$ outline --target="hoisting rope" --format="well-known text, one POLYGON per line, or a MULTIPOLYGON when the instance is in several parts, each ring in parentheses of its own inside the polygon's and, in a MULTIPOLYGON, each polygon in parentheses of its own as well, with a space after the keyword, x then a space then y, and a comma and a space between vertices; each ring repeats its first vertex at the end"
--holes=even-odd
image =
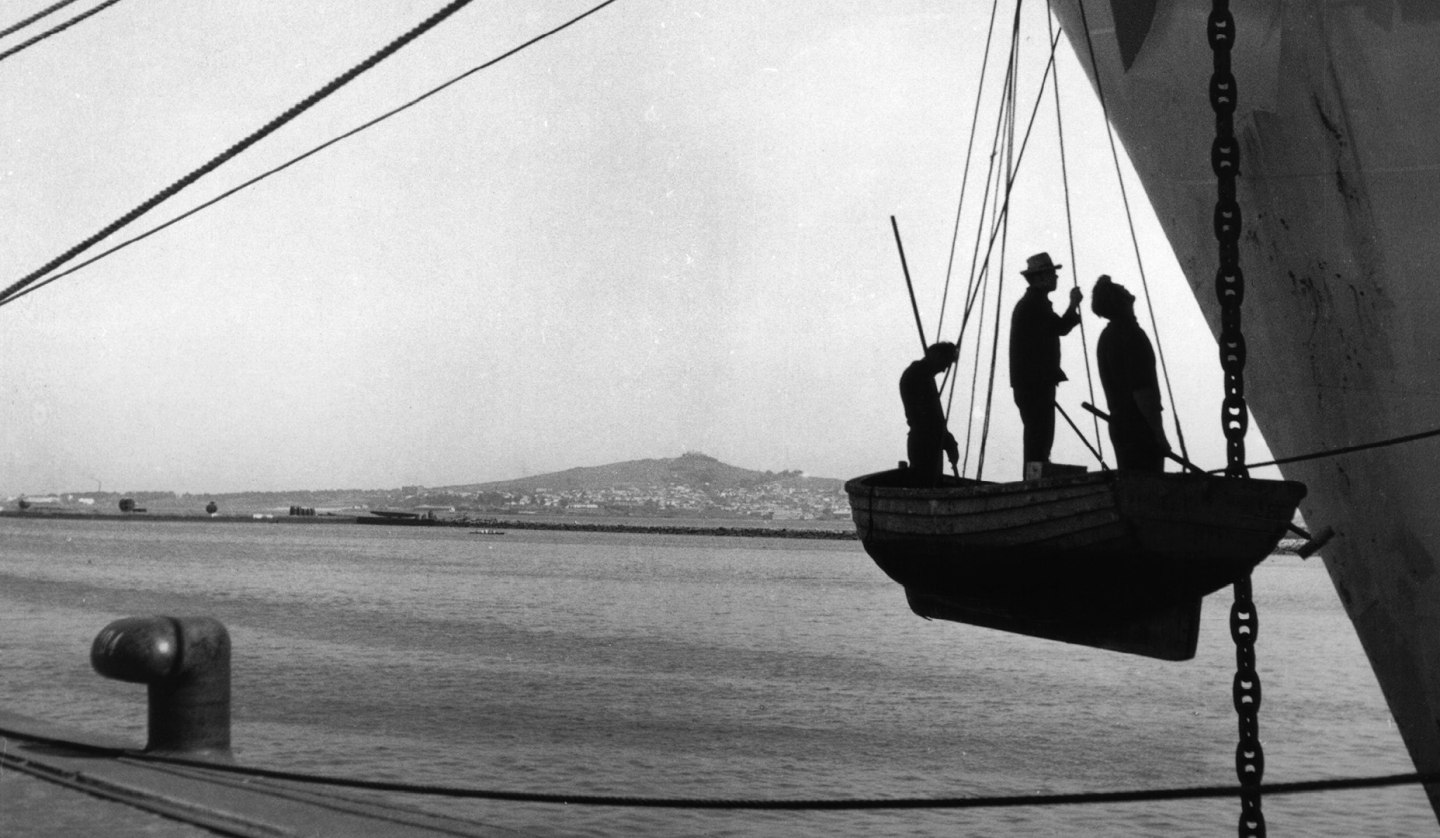
MULTIPOLYGON (((120 0, 106 0, 95 7, 72 18, 13 47, 0 52, 1 61, 35 44, 61 32, 96 14, 106 8, 120 2, 120 0)), ((0 33, 0 38, 11 33, 67 3, 60 3, 30 18, 15 25, 0 33)))
POLYGON ((1103 120, 1119 191, 1135 255, 1137 268, 1145 296, 1157 353, 1169 400, 1178 443, 1183 457, 1188 460, 1189 456, 1172 387, 1162 341, 1139 245, 1114 135, 1108 115, 1108 104, 1102 81, 1084 2, 1080 0, 1077 4, 1080 14, 1098 100, 1102 110, 1103 120))
POLYGON ((24 290, 0 300, 0 306, 8 304, 47 285, 163 230, 215 204, 336 144, 376 125, 424 101, 474 74, 486 69, 571 26, 619 0, 605 0, 599 4, 536 36, 430 89, 424 93, 304 152, 210 199, 163 223, 107 249, 88 259, 32 285, 24 290))
MULTIPOLYGON (((1059 69, 1056 65, 1053 88, 1057 136, 1059 151, 1072 282, 1072 287, 1079 287, 1079 261, 1076 255, 1072 207, 1070 197, 1066 151, 1060 92, 1059 69)), ((1099 418, 1092 415, 1091 419, 1096 442, 1093 446, 1057 402, 1056 408, 1075 431, 1103 468, 1105 464, 1103 438, 1100 431, 1099 418)), ((1079 322, 1080 326, 1088 394, 1090 404, 1095 402, 1095 389, 1090 356, 1088 350, 1089 345, 1086 318, 1082 317, 1079 322)), ((1054 26, 1054 15, 1047 15, 1047 26, 1052 44, 1058 43, 1054 26)), ((1052 65, 1054 58, 1052 45, 1052 65)))
MULTIPOLYGON (((1242 223, 1240 207, 1236 199, 1236 180, 1239 173, 1239 146, 1233 132, 1233 115, 1236 107, 1237 87, 1231 68, 1231 53, 1236 35, 1227 0, 1214 0, 1207 33, 1214 59, 1209 95, 1217 126, 1210 159, 1217 179, 1217 201, 1214 213, 1214 230, 1218 245, 1219 267, 1214 281, 1221 310, 1220 359, 1224 375, 1225 396, 1222 406, 1222 428, 1227 444, 1227 476, 1244 479, 1250 476, 1244 459, 1248 412, 1244 396, 1245 344, 1241 328, 1241 308, 1244 292, 1244 276, 1239 264, 1239 241, 1242 223)), ((1261 681, 1255 666, 1255 646, 1258 630, 1258 619, 1250 574, 1235 582, 1230 631, 1236 647, 1237 669, 1233 684, 1233 698, 1238 717, 1239 738, 1235 760, 1237 776, 1241 785, 1238 833, 1241 838, 1264 838, 1266 831, 1261 794, 1264 765, 1263 747, 1259 737, 1258 712, 1261 702, 1261 681)))
MULTIPOLYGON (((1017 117, 1020 23, 1021 4, 1017 4, 1011 32, 1010 57, 991 153, 992 160, 984 190, 962 320, 955 344, 962 347, 977 302, 987 295, 997 240, 1001 249, 997 271, 1003 273, 1004 248, 1011 194, 1045 94, 1045 88, 1054 70, 1056 48, 1060 35, 1055 33, 1049 44, 1049 56, 1018 150, 1014 139, 1017 117), (1003 182, 1003 194, 991 193, 997 180, 1003 182), (986 234, 985 206, 991 206, 991 216, 986 234), (981 241, 985 243, 984 259, 980 258, 981 241)), ((998 328, 1002 299, 1001 290, 996 288, 996 331, 992 341, 992 357, 976 472, 977 480, 983 475, 984 456, 993 404, 993 391, 998 351, 998 328)), ((978 382, 980 339, 977 335, 975 373, 972 377, 971 411, 973 417, 974 390, 978 382)), ((955 388, 952 380, 947 415, 953 402, 955 388)), ((969 461, 970 437, 968 429, 965 460, 969 461)), ((947 297, 950 276, 947 271, 947 297)))
POLYGON ((61 0, 48 7, 0 31, 0 37, 5 37, 58 10, 77 1, 78 0, 61 0))
MULTIPOLYGON (((1014 185, 1018 162, 1015 147, 1015 126, 1019 70, 1020 14, 1022 4, 1017 2, 1012 32, 1010 57, 1000 119, 997 122, 1003 124, 1003 151, 997 164, 1002 167, 1005 175, 1003 199, 999 216, 999 230, 1001 245, 998 271, 1002 279, 997 285, 995 297, 995 326, 992 337, 991 356, 979 453, 977 459, 976 480, 982 479, 989 427, 992 413, 1003 295, 1003 276, 1005 245, 1008 241, 1008 210, 1014 185)), ((988 268, 992 250, 986 254, 985 264, 988 268)), ((1046 78, 1050 75, 1047 65, 1046 78)), ((1034 110, 1038 111, 1039 99, 1034 110)), ((991 242, 993 248, 994 236, 993 232, 991 242)), ((1043 96, 1043 80, 1041 90, 1043 96)))
POLYGON ((335 79, 258 130, 144 202, 77 245, 14 283, 0 292, 0 304, 49 272, 115 232, 261 140, 376 65, 468 4, 472 0, 453 0, 438 11, 367 59, 335 79))
MULTIPOLYGON (((1024 137, 1016 153, 1015 140, 1019 36, 1021 4, 1017 2, 1011 36, 1010 57, 1001 116, 997 121, 996 135, 992 142, 992 163, 986 183, 982 204, 996 199, 995 213, 986 236, 983 210, 979 219, 971 270, 957 346, 963 346, 977 300, 988 298, 992 261, 997 238, 1001 239, 1002 261, 1009 213, 1009 201, 1018 172, 1019 164, 1029 140, 1047 84, 1052 84, 1060 155, 1069 252, 1072 266, 1078 263, 1075 249, 1073 218, 1056 56, 1060 33, 1056 31, 1053 17, 1047 14, 1050 48, 1046 67, 1024 137), (1003 141, 1007 144, 1004 165, 993 165, 1003 141), (1003 198, 992 196, 991 189, 998 180, 1004 184, 1003 198), (981 242, 985 242, 984 259, 980 258, 981 242)), ((1172 407, 1177 438, 1182 452, 1188 453, 1174 395, 1154 310, 1114 136, 1108 121, 1108 113, 1103 88, 1098 88, 1116 178, 1156 340, 1162 373, 1172 407)), ((984 456, 993 404, 993 390, 998 346, 992 346, 991 364, 976 472, 977 479, 983 476, 984 456)), ((1081 329, 1087 385, 1091 402, 1095 395, 1094 372, 1088 352, 1087 328, 1082 318, 1081 329)), ((1096 442, 1095 446, 1076 428, 1077 433, 1104 467, 1103 440, 1098 421, 1092 417, 1092 430, 1096 442)), ((962 181, 962 201, 956 212, 955 235, 958 231, 964 196, 970 173, 970 149, 967 154, 962 181)), ((975 390, 978 385, 979 345, 977 341, 975 367, 971 377, 970 416, 974 411, 975 390)), ((968 423, 965 453, 967 472, 972 441, 973 423, 968 423)), ((982 89, 988 66, 991 38, 987 35, 985 64, 981 75, 982 89)), ((1000 293, 997 289, 996 328, 998 333, 1000 313, 1000 293)), ((953 269, 956 244, 952 236, 950 264, 953 269)), ((947 300, 952 274, 947 270, 945 291, 947 300)), ((1093 66, 1096 61, 1094 47, 1090 43, 1090 58, 1093 66)), ((972 149, 976 126, 972 124, 970 147, 972 149)), ((994 29, 995 17, 992 8, 991 33, 994 29)), ((1087 45, 1090 41, 1087 22, 1085 26, 1087 45)), ((953 404, 954 383, 949 396, 953 404)), ((1078 272, 1072 281, 1078 285, 1078 272)), ((942 325, 945 305, 942 301, 942 325)), ((978 93, 976 114, 979 108, 978 93)))
MULTIPOLYGON (((729 810, 857 810, 980 809, 1109 804, 1179 800, 1232 798, 1238 789, 1232 785, 1186 786, 1111 791, 950 797, 770 799, 676 798, 536 792, 371 780, 304 773, 156 755, 0 730, 4 736, 78 751, 131 763, 192 769, 212 776, 219 774, 331 787, 438 797, 547 804, 645 808, 729 810)), ((1412 773, 1295 781, 1265 785, 1265 792, 1276 795, 1303 794, 1440 783, 1440 772, 1412 773)), ((8 749, 0 753, 0 765, 44 777, 38 762, 31 772, 30 760, 8 749)))
MULTIPOLYGON (((950 285, 953 273, 959 233, 966 196, 981 108, 989 65, 989 55, 994 33, 994 25, 998 16, 999 0, 992 0, 992 7, 985 45, 981 54, 982 58, 965 158, 953 227, 939 317, 936 330, 937 335, 944 334, 944 319, 947 307, 950 285)), ((975 243, 978 248, 978 235, 975 243)))

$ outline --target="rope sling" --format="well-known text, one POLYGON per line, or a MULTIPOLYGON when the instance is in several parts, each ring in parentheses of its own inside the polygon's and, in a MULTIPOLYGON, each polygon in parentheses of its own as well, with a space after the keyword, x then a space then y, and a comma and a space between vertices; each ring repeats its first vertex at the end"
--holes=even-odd
MULTIPOLYGON (((989 170, 981 191, 975 243, 956 344, 963 351, 974 324, 974 367, 970 378, 963 471, 970 474, 971 450, 979 445, 973 477, 983 480, 989 428, 994 409, 994 388, 998 356, 999 326, 1003 310, 1003 279, 996 279, 988 377, 978 445, 975 440, 975 409, 980 378, 981 337, 993 278, 1003 275, 1011 195, 1048 86, 1053 99, 1067 235, 1073 284, 1079 282, 1074 239, 1074 223, 1056 54, 1061 33, 1056 30, 1054 19, 1047 14, 1048 57, 1022 136, 1017 138, 1022 1, 1011 24, 1008 62, 991 145, 989 170)), ((1189 459, 1149 285, 1113 130, 1109 126, 1107 97, 1096 72, 1096 83, 1115 179, 1155 341, 1160 374, 1171 409, 1176 436, 1183 458, 1189 459)), ((970 167, 990 60, 991 38, 987 38, 956 213, 937 334, 942 336, 956 253, 956 243, 971 173, 970 167)), ((1093 443, 1057 404, 1057 408, 1104 470, 1108 470, 1098 418, 1092 416, 1093 443)), ((1095 385, 1084 319, 1080 323, 1089 404, 1095 402, 1095 385)), ((947 370, 943 387, 950 387, 946 413, 952 414, 958 376, 947 370)), ((1080 9, 1091 66, 1098 64, 1083 4, 1080 9)), ((993 5, 989 30, 993 34, 997 18, 993 5)))

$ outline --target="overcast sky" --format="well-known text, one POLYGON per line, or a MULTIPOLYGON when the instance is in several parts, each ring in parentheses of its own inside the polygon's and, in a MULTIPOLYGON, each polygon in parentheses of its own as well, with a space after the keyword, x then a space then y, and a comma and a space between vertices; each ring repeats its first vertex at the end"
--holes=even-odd
MULTIPOLYGON (((928 337, 934 340, 987 20, 985 4, 908 0, 884 3, 825 0, 621 0, 591 18, 200 214, 0 310, 0 493, 166 490, 189 492, 453 485, 699 450, 736 466, 845 477, 893 466, 906 452, 897 376, 921 348, 888 219, 898 217, 928 337)), ((3 286, 37 268, 270 120, 438 9, 442 0, 147 2, 121 3, 0 63, 0 210, 3 286)), ((593 1, 538 3, 476 2, 283 129, 126 229, 138 233, 517 45, 593 5, 593 1)), ((1135 181, 1129 183, 1147 272, 1191 458, 1208 467, 1224 465, 1219 429, 1220 375, 1212 339, 1135 181)), ((1063 45, 1062 80, 1079 277, 1086 291, 1102 271, 1143 295, 1095 98, 1063 45)), ((1073 276, 1051 105, 1043 109, 1014 201, 1005 257, 1004 320, 1023 285, 1017 270, 1038 249, 1064 263, 1057 309, 1073 276)), ((1005 375, 1003 334, 985 478, 1017 479, 1020 429, 1005 375)), ((1078 421, 1088 393, 1079 331, 1066 338, 1062 402, 1078 421)), ((1062 419, 1054 460, 1094 464, 1062 419)), ((1026 47, 1033 67, 1041 61, 1045 19, 1034 14, 1026 47)), ((974 228, 962 225, 957 283, 968 276, 974 228)), ((1 50, 68 16, 68 9, 0 42, 1 50)), ((0 26, 23 19, 35 4, 8 1, 0 26)), ((1103 324, 1086 309, 1086 337, 1092 346, 1103 324)), ((955 286, 944 337, 959 325, 955 286)), ((951 423, 963 437, 960 400, 951 423)))

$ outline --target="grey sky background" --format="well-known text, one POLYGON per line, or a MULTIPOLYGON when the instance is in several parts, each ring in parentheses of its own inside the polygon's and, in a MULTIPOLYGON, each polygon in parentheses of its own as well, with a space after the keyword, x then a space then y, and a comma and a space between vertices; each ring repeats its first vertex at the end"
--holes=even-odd
MULTIPOLYGON (((223 203, 0 310, 0 494, 168 489, 189 492, 461 484, 697 450, 742 467, 844 477, 892 466, 906 451, 897 377, 920 348, 888 218, 898 217, 928 336, 934 339, 989 8, 950 2, 623 0, 580 24, 223 203)), ((46 262, 268 121, 441 7, 441 1, 204 3, 149 0, 119 5, 0 64, 0 210, 5 285, 46 262)), ((1024 285, 1018 274, 1027 254, 1046 249, 1064 264, 1057 310, 1077 269, 1085 291, 1104 272, 1143 296, 1095 97, 1063 42, 1062 80, 1077 254, 1070 258, 1051 103, 1045 106, 1017 188, 1005 256, 1004 319, 1024 285)), ((126 229, 137 233, 431 88, 588 8, 592 2, 475 3, 294 122, 126 229)), ((1206 467, 1223 465, 1215 346, 1135 180, 1127 183, 1190 457, 1206 467)), ((1020 429, 1004 372, 1003 335, 985 477, 1018 479, 1020 429)), ((1063 403, 1078 421, 1087 392, 1080 331, 1065 339, 1063 403)), ((954 339, 975 225, 965 221, 944 337, 954 339)), ((1033 97, 1045 41, 1042 15, 1030 15, 1025 100, 1033 97)), ((1054 459, 1085 464, 1092 460, 1062 421, 1054 459)), ((14 0, 0 4, 4 26, 37 10, 14 0)), ((1092 347, 1103 323, 1088 312, 1085 335, 1092 347)), ((951 423, 963 437, 962 400, 951 423)), ((990 128, 975 152, 983 167, 990 128)), ((1251 460, 1266 455, 1252 433, 1251 460)))

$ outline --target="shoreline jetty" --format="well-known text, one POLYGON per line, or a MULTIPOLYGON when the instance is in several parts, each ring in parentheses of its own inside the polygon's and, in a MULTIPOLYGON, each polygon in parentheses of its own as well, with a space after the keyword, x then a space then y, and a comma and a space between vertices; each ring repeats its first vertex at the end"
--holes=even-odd
MULTIPOLYGON (((802 528, 725 524, 706 525, 560 520, 538 517, 527 520, 507 518, 467 518, 427 518, 419 523, 424 526, 479 528, 490 530, 535 530, 635 534, 692 535, 840 540, 856 540, 854 529, 802 528)), ((124 514, 76 512, 2 510, 0 517, 33 520, 78 520, 148 522, 303 524, 356 524, 357 516, 320 515, 314 516, 262 515, 124 514)), ((373 525, 417 526, 415 519, 368 520, 373 525)))

